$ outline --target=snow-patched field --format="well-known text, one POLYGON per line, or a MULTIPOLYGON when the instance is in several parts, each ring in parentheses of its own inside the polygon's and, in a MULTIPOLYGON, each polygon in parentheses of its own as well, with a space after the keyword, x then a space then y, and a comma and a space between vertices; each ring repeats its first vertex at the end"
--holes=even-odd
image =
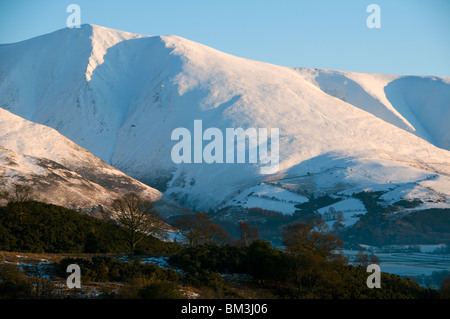
POLYGON ((239 206, 247 208, 261 208, 266 210, 270 210, 282 213, 287 215, 291 215, 298 209, 294 206, 301 203, 307 202, 308 198, 292 192, 284 188, 264 183, 257 186, 251 187, 238 195, 224 205, 225 206, 239 206))
MULTIPOLYGON (((342 211, 343 215, 342 224, 346 227, 351 226, 358 221, 360 217, 356 215, 364 214, 368 211, 366 209, 360 200, 353 198, 348 199, 344 199, 338 202, 328 206, 318 209, 318 211, 322 216, 332 208, 337 212, 342 211)), ((329 220, 325 222, 331 227, 335 220, 329 220)))

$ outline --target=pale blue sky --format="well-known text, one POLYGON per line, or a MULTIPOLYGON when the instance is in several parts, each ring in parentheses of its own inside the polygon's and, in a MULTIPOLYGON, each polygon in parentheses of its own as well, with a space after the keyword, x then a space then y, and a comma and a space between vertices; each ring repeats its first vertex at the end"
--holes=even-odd
POLYGON ((178 35, 234 55, 285 66, 311 67, 353 71, 413 75, 439 75, 450 76, 450 0, 289 0, 159 0, 130 0, 124 1, 104 0, 0 0, 0 43, 17 42, 66 27, 66 20, 69 15, 65 10, 72 2, 81 6, 81 23, 89 23, 126 31, 151 35, 178 35), (370 3, 378 4, 381 9, 381 29, 368 29, 366 19, 370 14, 365 11, 370 3))

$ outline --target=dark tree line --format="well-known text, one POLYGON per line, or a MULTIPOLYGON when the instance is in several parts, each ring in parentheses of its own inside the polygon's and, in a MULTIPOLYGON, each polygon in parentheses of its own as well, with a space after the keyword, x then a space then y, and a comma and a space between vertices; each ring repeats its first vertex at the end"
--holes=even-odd
MULTIPOLYGON (((58 206, 35 201, 21 202, 12 202, 4 207, 0 207, 0 250, 41 253, 45 252, 52 253, 130 253, 130 247, 129 233, 124 227, 58 206)), ((141 240, 134 245, 135 252, 150 253, 163 253, 172 251, 177 249, 176 244, 163 242, 152 236, 143 236, 141 240)))

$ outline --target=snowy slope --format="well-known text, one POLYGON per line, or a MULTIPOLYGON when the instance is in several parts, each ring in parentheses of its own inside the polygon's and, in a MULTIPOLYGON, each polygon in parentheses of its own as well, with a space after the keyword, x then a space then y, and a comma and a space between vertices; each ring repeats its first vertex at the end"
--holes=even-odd
POLYGON ((324 92, 345 101, 378 117, 394 125, 418 136, 441 148, 450 150, 450 132, 448 125, 450 118, 450 79, 445 77, 404 76, 350 72, 305 68, 296 68, 296 70, 324 92))
POLYGON ((111 201, 119 196, 132 191, 154 202, 165 213, 171 210, 176 210, 176 206, 169 200, 164 198, 162 193, 128 176, 104 162, 100 159, 63 136, 55 130, 45 126, 31 122, 0 108, 0 143, 3 161, 0 165, 0 177, 5 185, 9 188, 13 183, 28 181, 34 185, 34 190, 42 200, 63 206, 87 209, 99 204, 107 208, 111 201))
POLYGON ((446 199, 438 205, 449 204, 450 145, 449 110, 450 78, 434 77, 408 77, 283 67, 236 57, 176 36, 142 36, 91 25, 83 25, 81 29, 65 29, 20 43, 0 46, 0 106, 29 120, 52 127, 76 143, 127 174, 163 191, 183 204, 197 210, 221 207, 243 192, 264 182, 293 183, 312 192, 350 193, 367 188, 393 190, 406 184, 411 186, 409 194, 398 192, 401 196, 416 193, 432 197, 439 193, 446 199), (194 120, 202 120, 204 129, 215 126, 225 132, 226 128, 280 128, 280 171, 273 175, 260 175, 260 164, 173 164, 170 153, 176 142, 170 139, 173 129, 184 127, 193 132, 194 120), (432 180, 440 180, 424 187, 419 183, 432 180))
POLYGON ((13 184, 23 184, 31 186, 33 190, 33 198, 49 203, 66 207, 70 209, 88 211, 100 205, 107 209, 109 204, 117 195, 117 194, 97 184, 87 180, 77 173, 55 162, 45 159, 21 154, 4 148, 0 146, 0 176, 1 186, 11 191, 13 184))

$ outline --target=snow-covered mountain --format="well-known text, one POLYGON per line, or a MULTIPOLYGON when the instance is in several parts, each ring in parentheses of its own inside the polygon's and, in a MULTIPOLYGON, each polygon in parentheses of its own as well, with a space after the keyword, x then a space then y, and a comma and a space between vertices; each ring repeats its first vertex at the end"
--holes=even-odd
POLYGON ((36 197, 42 201, 76 209, 88 210, 99 205, 108 208, 112 200, 128 192, 134 192, 145 198, 154 202, 156 207, 164 214, 179 212, 181 208, 170 200, 165 198, 162 193, 130 177, 111 166, 63 136, 54 129, 31 122, 0 108, 0 178, 2 186, 9 190, 15 183, 31 185, 36 197))
POLYGON ((0 107, 31 121, 49 126, 121 171, 165 193, 188 207, 199 210, 237 205, 266 207, 292 214, 295 204, 306 200, 302 193, 330 193, 343 197, 366 189, 385 190, 384 200, 393 202, 403 198, 422 198, 425 207, 450 207, 450 77, 404 76, 360 73, 304 68, 289 68, 236 57, 176 36, 143 36, 92 25, 84 25, 79 29, 64 29, 22 42, 0 46, 0 107), (202 120, 203 130, 213 127, 225 133, 227 128, 279 128, 279 172, 269 175, 260 174, 261 163, 174 164, 170 155, 175 142, 170 139, 175 128, 186 128, 194 135, 194 120, 202 120))

